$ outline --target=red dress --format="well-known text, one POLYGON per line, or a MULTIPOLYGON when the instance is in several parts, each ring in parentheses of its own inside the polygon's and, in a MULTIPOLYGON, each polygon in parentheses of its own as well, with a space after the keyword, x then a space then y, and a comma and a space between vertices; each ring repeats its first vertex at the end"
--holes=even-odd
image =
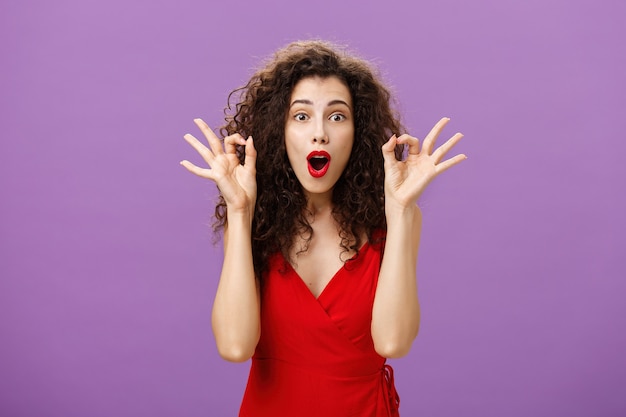
POLYGON ((244 417, 381 417, 398 416, 399 399, 394 387, 392 369, 375 350, 371 334, 372 309, 381 260, 381 245, 366 243, 359 252, 359 256, 348 262, 336 273, 317 299, 280 253, 270 258, 269 269, 261 289, 261 337, 252 360, 250 373, 239 416, 244 417))

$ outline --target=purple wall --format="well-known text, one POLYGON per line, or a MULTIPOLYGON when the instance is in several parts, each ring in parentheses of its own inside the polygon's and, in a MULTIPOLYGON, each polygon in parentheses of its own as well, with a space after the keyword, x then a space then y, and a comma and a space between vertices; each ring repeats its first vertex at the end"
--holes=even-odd
POLYGON ((422 137, 441 116, 451 116, 449 135, 460 129, 467 136, 459 147, 470 159, 437 180, 421 200, 425 221, 418 273, 423 315, 421 332, 409 356, 393 361, 403 416, 455 417, 462 416, 626 416, 625 192, 626 108, 623 0, 434 1, 259 2, 163 1, 8 1, 0 6, 0 415, 15 417, 235 416, 250 365, 225 363, 217 356, 210 328, 210 310, 222 256, 208 229, 215 187, 187 173, 177 161, 196 157, 181 135, 196 131, 191 120, 198 116, 217 126, 228 91, 244 82, 261 58, 291 40, 314 37, 344 42, 377 63, 396 91, 407 125, 413 134, 422 137))

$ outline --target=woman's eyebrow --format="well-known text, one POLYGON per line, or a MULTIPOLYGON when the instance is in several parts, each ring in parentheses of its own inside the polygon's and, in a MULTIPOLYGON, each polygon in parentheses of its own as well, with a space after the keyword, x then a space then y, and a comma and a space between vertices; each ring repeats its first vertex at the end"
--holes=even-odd
MULTIPOLYGON (((290 105, 290 107, 291 107, 296 104, 300 104, 313 105, 313 101, 306 99, 298 99, 293 101, 290 105)), ((351 108, 349 104, 343 100, 339 99, 335 99, 337 100, 332 100, 326 105, 329 106, 340 104, 344 105, 349 108, 351 108)))
POLYGON ((305 99, 297 99, 292 102, 290 106, 291 107, 296 104, 300 104, 313 105, 313 103, 311 100, 305 99))
POLYGON ((330 106, 340 104, 344 105, 350 109, 351 107, 348 103, 343 100, 337 99, 329 102, 327 106, 330 106))

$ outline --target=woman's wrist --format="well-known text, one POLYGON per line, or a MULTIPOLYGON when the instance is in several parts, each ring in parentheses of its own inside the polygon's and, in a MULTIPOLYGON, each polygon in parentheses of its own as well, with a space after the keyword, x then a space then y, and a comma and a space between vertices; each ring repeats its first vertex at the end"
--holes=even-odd
POLYGON ((240 221, 247 222, 245 223, 251 224, 254 216, 254 205, 249 206, 237 207, 232 207, 227 204, 227 217, 229 223, 240 221))
POLYGON ((385 205, 385 212, 387 227, 397 225, 401 227, 405 227, 411 225, 415 222, 421 223, 421 211, 417 204, 412 203, 408 205, 386 202, 385 205))

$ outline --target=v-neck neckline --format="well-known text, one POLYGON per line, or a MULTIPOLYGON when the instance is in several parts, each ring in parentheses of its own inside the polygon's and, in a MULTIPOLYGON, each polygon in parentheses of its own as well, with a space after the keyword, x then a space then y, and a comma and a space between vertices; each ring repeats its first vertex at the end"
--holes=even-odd
POLYGON ((356 261, 356 256, 362 257, 364 251, 368 249, 369 245, 369 241, 366 240, 357 253, 354 254, 350 259, 343 263, 339 269, 335 272, 317 297, 314 294, 308 286, 305 281, 289 261, 284 258, 281 253, 281 256, 287 267, 295 276, 302 285, 306 291, 313 299, 319 303, 322 297, 328 292, 328 288, 332 286, 333 282, 337 281, 337 277, 346 269, 346 265, 350 262, 356 261))

